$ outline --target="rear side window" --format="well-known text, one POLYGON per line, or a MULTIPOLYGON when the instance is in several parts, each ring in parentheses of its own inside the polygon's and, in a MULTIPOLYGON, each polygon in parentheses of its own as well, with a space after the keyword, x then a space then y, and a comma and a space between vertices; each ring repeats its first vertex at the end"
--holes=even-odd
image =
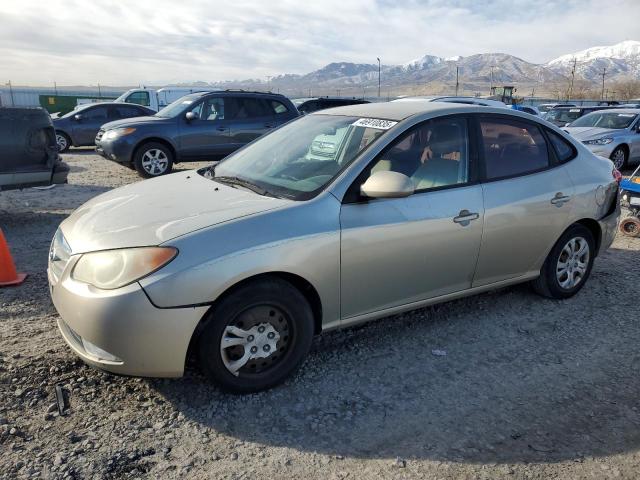
POLYGON ((233 99, 235 102, 235 114, 228 118, 238 120, 265 117, 273 115, 271 108, 265 100, 257 98, 245 97, 237 97, 233 99))
POLYGON ((541 170, 549 166, 549 159, 547 145, 541 132, 536 126, 527 123, 509 119, 482 119, 480 123, 483 146, 486 178, 490 180, 526 174, 541 170))
POLYGON ((128 118, 135 117, 143 115, 148 115, 137 108, 133 107, 119 106, 115 108, 115 113, 114 118, 128 118))
POLYGON ((272 108, 276 115, 277 114, 283 114, 288 112, 288 110, 286 106, 282 103, 278 101, 273 100, 270 102, 272 108))
POLYGON ((82 112, 80 112, 83 117, 83 119, 88 120, 96 120, 107 119, 107 107, 97 107, 95 108, 88 109, 82 112))
POLYGON ((563 163, 575 157, 576 153, 575 148, 566 140, 551 130, 547 130, 547 134, 552 145, 554 149, 559 162, 563 163))

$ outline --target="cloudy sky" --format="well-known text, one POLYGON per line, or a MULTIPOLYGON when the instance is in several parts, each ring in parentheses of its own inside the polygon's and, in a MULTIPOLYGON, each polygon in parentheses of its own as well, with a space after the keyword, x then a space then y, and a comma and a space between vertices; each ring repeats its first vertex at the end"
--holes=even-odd
POLYGON ((160 84, 201 80, 208 81, 259 78, 282 73, 306 73, 334 61, 375 63, 378 55, 385 64, 404 63, 427 54, 449 56, 491 52, 511 53, 528 61, 542 63, 561 55, 593 46, 614 44, 624 40, 640 40, 640 0, 449 0, 231 0, 118 0, 0 0, 0 85, 10 80, 15 84, 46 85, 56 81, 61 85, 86 84, 119 85, 160 84))

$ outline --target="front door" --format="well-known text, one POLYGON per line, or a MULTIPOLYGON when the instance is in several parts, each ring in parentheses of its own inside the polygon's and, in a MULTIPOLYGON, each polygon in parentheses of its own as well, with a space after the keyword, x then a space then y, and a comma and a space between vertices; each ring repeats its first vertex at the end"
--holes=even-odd
POLYGON ((484 231, 473 287, 480 286, 515 278, 528 274, 533 275, 569 222, 574 187, 564 165, 554 165, 550 154, 551 150, 537 124, 496 115, 483 115, 480 119, 480 126, 485 172, 482 186, 485 210, 484 231))
POLYGON ((179 141, 182 158, 194 160, 198 159, 207 160, 214 160, 221 155, 227 154, 230 150, 229 121, 226 117, 227 101, 226 97, 208 97, 189 110, 197 116, 192 120, 188 120, 184 117, 178 120, 180 132, 179 141))
POLYGON ((357 316, 464 290, 471 287, 481 241, 484 212, 481 186, 474 183, 475 153, 469 139, 467 118, 454 116, 420 124, 401 135, 371 163, 356 182, 355 189, 372 173, 382 170, 396 171, 411 177, 416 187, 415 193, 405 198, 379 199, 359 199, 342 205, 341 214, 341 315, 343 322, 357 316))
POLYGON ((75 146, 85 146, 94 145, 96 136, 101 126, 109 121, 108 114, 108 106, 97 106, 88 108, 79 112, 82 118, 78 121, 74 119, 73 134, 75 146))

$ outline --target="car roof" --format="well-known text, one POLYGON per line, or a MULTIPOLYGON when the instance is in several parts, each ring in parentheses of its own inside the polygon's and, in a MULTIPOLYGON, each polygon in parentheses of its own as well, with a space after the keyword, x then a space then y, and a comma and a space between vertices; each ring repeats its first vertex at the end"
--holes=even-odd
POLYGON ((444 114, 466 111, 480 112, 489 113, 487 112, 503 113, 506 111, 511 112, 512 110, 494 108, 476 105, 460 104, 445 102, 433 102, 407 101, 405 102, 384 102, 352 105, 332 108, 311 113, 311 115, 336 115, 386 119, 390 120, 401 121, 416 114, 432 112, 436 112, 444 114))
MULTIPOLYGON (((608 112, 618 113, 635 114, 640 114, 640 108, 609 108, 605 109, 602 109, 607 111, 608 112)), ((597 110, 598 113, 602 110, 597 110)), ((596 112, 591 112, 594 113, 596 112)))

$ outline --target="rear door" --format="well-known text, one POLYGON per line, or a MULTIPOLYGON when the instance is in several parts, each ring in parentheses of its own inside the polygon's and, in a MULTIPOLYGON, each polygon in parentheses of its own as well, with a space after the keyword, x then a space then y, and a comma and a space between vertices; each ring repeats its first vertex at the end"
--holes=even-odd
POLYGON ((184 116, 179 119, 179 141, 181 157, 192 160, 201 159, 205 160, 214 159, 231 151, 230 140, 230 120, 228 120, 228 97, 220 96, 208 97, 194 105, 191 110, 197 117, 189 122, 184 116))
POLYGON ((409 176, 417 187, 415 193, 406 198, 370 199, 354 197, 344 201, 341 211, 341 314, 343 321, 361 315, 468 289, 471 285, 480 248, 484 212, 482 202, 482 187, 474 180, 476 159, 467 118, 456 116, 422 123, 403 134, 388 147, 366 168, 351 188, 354 194, 371 173, 383 170, 399 172, 409 176))
POLYGON ((497 114, 485 114, 478 117, 481 145, 480 152, 483 166, 482 185, 485 212, 483 238, 473 285, 476 287, 535 273, 552 246, 568 225, 574 187, 564 165, 557 165, 552 150, 540 128, 536 123, 497 114))
POLYGON ((256 139, 276 126, 276 123, 273 112, 273 108, 266 99, 257 97, 245 96, 226 97, 234 105, 230 109, 231 120, 230 129, 231 145, 233 149, 239 148, 256 139))
POLYGON ((96 135, 101 126, 109 121, 109 107, 104 105, 99 105, 87 108, 78 113, 82 116, 80 121, 74 120, 73 132, 74 140, 74 144, 78 146, 87 146, 94 145, 96 135))

